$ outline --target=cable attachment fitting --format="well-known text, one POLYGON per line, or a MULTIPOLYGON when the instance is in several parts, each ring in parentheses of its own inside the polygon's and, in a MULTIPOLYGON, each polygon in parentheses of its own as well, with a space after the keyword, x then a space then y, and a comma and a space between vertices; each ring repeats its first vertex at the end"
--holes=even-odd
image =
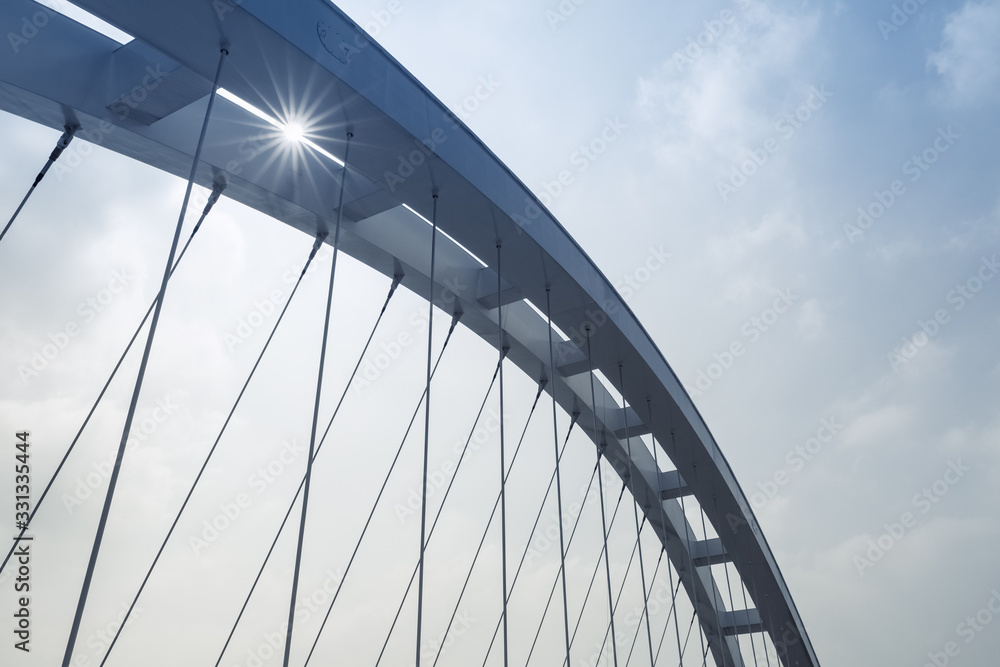
POLYGON ((310 256, 310 259, 314 258, 319 249, 327 237, 328 233, 324 231, 317 235, 312 248, 310 256))
POLYGON ((213 185, 213 189, 208 198, 204 209, 191 233, 192 238, 198 232, 202 224, 207 217, 211 210, 217 202, 227 185, 226 181, 221 177, 217 177, 213 185))
POLYGON ((401 270, 398 271, 393 274, 393 280, 379 315, 384 313, 388 306, 392 298, 404 275, 401 270))
POLYGON ((44 177, 51 166, 56 162, 63 152, 69 145, 79 126, 66 126, 63 133, 58 140, 45 165, 37 175, 33 183, 32 188, 36 187, 44 177))
POLYGON ((405 275, 401 272, 394 273, 392 282, 389 293, 390 297, 395 291, 401 283, 404 276, 405 275))
POLYGON ((224 178, 219 177, 214 183, 212 191, 208 198, 204 211, 205 216, 207 214, 219 199, 221 195, 228 185, 224 178))
POLYGON ((457 326, 460 320, 464 313, 464 311, 460 309, 457 309, 453 312, 452 319, 448 334, 452 333, 457 326))
POLYGON ((63 133, 57 142, 56 146, 48 159, 55 162, 60 156, 64 149, 68 147, 76 132, 80 128, 77 126, 66 126, 63 133))
POLYGON ((328 234, 325 231, 318 234, 315 240, 309 256, 300 273, 300 278, 304 276, 311 262, 315 257, 318 251, 328 234))

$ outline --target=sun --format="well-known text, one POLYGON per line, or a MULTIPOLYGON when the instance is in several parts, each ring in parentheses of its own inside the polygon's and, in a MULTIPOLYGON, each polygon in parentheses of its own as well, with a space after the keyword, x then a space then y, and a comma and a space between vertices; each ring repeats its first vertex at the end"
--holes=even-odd
POLYGON ((301 143, 305 137, 305 128, 300 123, 294 122, 290 122, 281 126, 281 131, 285 140, 290 142, 301 143))

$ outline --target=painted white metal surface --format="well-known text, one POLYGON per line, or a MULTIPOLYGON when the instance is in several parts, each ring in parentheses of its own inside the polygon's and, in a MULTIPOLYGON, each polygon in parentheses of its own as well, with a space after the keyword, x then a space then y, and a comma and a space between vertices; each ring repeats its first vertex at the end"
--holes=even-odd
MULTIPOLYGON (((767 627, 786 665, 819 665, 800 617, 747 501, 712 435, 665 359, 609 281, 523 184, 427 90, 340 11, 323 0, 180 0, 140 2, 133 0, 78 0, 77 4, 137 38, 124 46, 57 14, 23 49, 0 50, 0 108, 50 127, 79 126, 78 136, 176 175, 187 175, 220 46, 230 49, 222 87, 281 121, 295 120, 290 112, 307 107, 323 129, 310 133, 318 147, 334 157, 342 155, 346 132, 354 133, 349 169, 316 152, 294 169, 279 169, 267 158, 270 140, 250 111, 224 98, 218 101, 196 180, 206 187, 224 178, 227 195, 313 236, 330 226, 341 179, 347 178, 343 250, 387 275, 404 272, 403 284, 420 295, 429 293, 430 229, 413 211, 429 217, 432 193, 439 193, 439 225, 454 241, 439 238, 434 293, 441 308, 464 311, 462 323, 495 345, 497 306, 502 300, 511 359, 533 379, 555 376, 558 401, 596 441, 607 445, 605 455, 623 478, 632 475, 633 491, 698 608, 706 634, 727 639, 713 645, 717 664, 743 665, 732 633, 767 627), (619 412, 593 423, 588 370, 590 365, 617 379, 619 363, 626 371, 623 393, 629 404, 629 434, 652 433, 677 471, 660 474, 645 446, 633 446, 631 463, 626 455, 625 420, 619 412), (755 598, 755 610, 728 612, 707 564, 731 560, 755 598), (692 542, 677 498, 686 492, 695 495, 719 533, 719 541, 692 542), (544 306, 547 288, 551 290, 553 322, 571 338, 559 345, 556 373, 548 368, 547 325, 523 299, 544 306), (497 243, 502 244, 504 288, 498 299, 494 266, 497 243), (592 329, 593 360, 586 359, 585 330, 592 329), (658 499, 658 479, 670 482, 658 499)), ((4 24, 44 10, 31 0, 5 0, 0 12, 4 24)))

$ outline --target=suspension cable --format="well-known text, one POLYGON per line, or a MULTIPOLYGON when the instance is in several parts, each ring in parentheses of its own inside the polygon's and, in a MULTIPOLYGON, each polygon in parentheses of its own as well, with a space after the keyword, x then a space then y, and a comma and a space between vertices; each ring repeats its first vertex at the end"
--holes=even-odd
POLYGON ((424 575, 424 562, 427 536, 426 531, 427 499, 429 452, 430 413, 431 409, 431 365, 433 330, 434 298, 435 285, 434 280, 436 256, 437 222, 437 211, 438 195, 436 191, 432 193, 432 217, 431 248, 428 303, 428 329, 425 415, 423 456, 422 467, 422 484, 420 538, 418 566, 419 577, 418 586, 417 616, 416 620, 415 667, 420 667, 422 635, 424 575))
MULTIPOLYGON (((670 585, 670 589, 672 592, 672 603, 658 646, 655 659, 657 661, 662 650, 664 641, 670 625, 671 616, 673 616, 675 627, 678 623, 675 605, 676 597, 680 590, 681 582, 679 578, 675 588, 671 574, 670 585)), ((679 641, 679 632, 678 634, 678 655, 680 660, 681 649, 679 641)), ((670 572, 671 563, 668 557, 668 572, 670 572)))
POLYGON ((618 365, 619 375, 619 384, 622 395, 622 411, 626 440, 626 448, 629 461, 629 479, 631 483, 631 493, 633 497, 633 507, 637 532, 640 576, 643 593, 643 612, 645 619, 649 649, 650 665, 654 664, 651 632, 648 611, 647 593, 643 554, 639 532, 639 508, 638 499, 635 494, 636 488, 635 476, 639 471, 632 458, 631 436, 628 419, 628 406, 625 396, 625 389, 623 377, 623 366, 620 361, 618 365))
MULTIPOLYGON (((214 666, 219 667, 238 626, 267 565, 277 543, 304 485, 304 476, 291 502, 245 599, 214 666)), ((398 459, 403 446, 415 421, 417 415, 426 395, 425 390, 418 400, 406 430, 401 440, 394 458, 386 477, 390 475, 398 459)), ((462 311, 456 311, 453 316, 452 322, 438 355, 433 369, 432 376, 436 372, 462 314, 462 311)), ((321 451, 325 440, 321 440, 315 456, 321 451)), ((345 392, 349 389, 354 373, 348 382, 345 392)), ((369 345, 372 338, 370 334, 368 342, 369 345)), ((355 374, 361 362, 355 368, 355 374)), ((359 359, 363 359, 363 352, 359 359)))
MULTIPOLYGON (((712 594, 718 628, 718 642, 719 650, 722 656, 723 667, 726 667, 726 654, 728 653, 725 640, 720 607, 724 602, 721 598, 721 593, 715 581, 715 576, 711 569, 711 560, 709 559, 708 563, 710 578, 712 585, 712 594)), ((703 537, 707 544, 708 539, 704 507, 699 505, 703 533, 703 537)), ((695 467, 694 478, 697 487, 697 467, 695 467)), ((711 642, 711 638, 709 638, 709 643, 711 642)))
MULTIPOLYGON (((748 633, 751 645, 751 649, 754 660, 755 667, 759 667, 753 635, 754 633, 750 630, 749 623, 749 612, 747 598, 747 588, 741 577, 739 583, 742 594, 744 609, 747 613, 748 629, 748 633)), ((739 550, 734 545, 734 554, 735 562, 739 562, 739 550)), ((734 608, 735 606, 732 600, 732 594, 730 588, 730 606, 734 608)), ((739 575, 739 568, 734 566, 739 575)), ((728 569, 727 571, 727 585, 728 583, 728 569)), ((741 658, 742 656, 742 648, 741 650, 741 658)))
MULTIPOLYGON (((652 585, 648 591, 643 591, 644 608, 640 615, 640 621, 637 625, 630 647, 627 659, 625 665, 628 667, 632 655, 642 626, 641 620, 644 615, 648 622, 649 617, 648 612, 648 600, 652 590, 652 585)), ((651 577, 651 581, 655 581, 656 576, 663 559, 664 551, 661 549, 656 566, 651 577)), ((655 659, 651 652, 651 665, 655 665, 655 659)), ((641 544, 640 546, 640 554, 641 552, 641 544)))
MULTIPOLYGON (((403 446, 416 417, 420 404, 419 402, 417 408, 414 413, 387 472, 358 539, 355 545, 336 590, 333 595, 330 604, 314 640, 303 666, 307 666, 314 652, 343 586, 345 582, 376 511, 389 480, 402 451, 403 446)), ((458 320, 456 316, 452 323, 451 332, 458 320)))
POLYGON ((36 188, 51 167, 70 143, 75 133, 80 128, 77 126, 71 126, 67 125, 64 129, 63 133, 57 141, 56 145, 42 169, 36 176, 32 184, 18 206, 6 225, 0 233, 0 242, 4 237, 36 188))
POLYGON ((168 280, 179 240, 188 203, 193 186, 211 115, 227 50, 220 49, 220 57, 192 165, 181 209, 162 277, 159 296, 157 300, 132 396, 102 512, 89 561, 63 660, 62 667, 69 667, 105 530, 138 400, 163 304, 168 280))
MULTIPOLYGON (((532 656, 536 644, 540 635, 541 630, 557 586, 559 581, 558 572, 555 580, 554 580, 535 635, 526 663, 526 667, 532 656)), ((599 553, 598 563, 595 569, 595 574, 591 580, 591 584, 585 597, 571 640, 571 647, 574 642, 583 615, 593 582, 600 565, 600 555, 599 553)), ((609 530, 613 528, 614 522, 624 495, 625 487, 623 484, 609 526, 609 530)), ((576 528, 582 515, 582 511, 577 517, 574 528, 571 532, 567 547, 568 548, 572 543, 576 528)), ((598 467, 595 466, 594 473, 598 473, 598 467)))
MULTIPOLYGON (((759 597, 757 587, 756 578, 752 578, 751 582, 754 588, 753 595, 758 612, 761 616, 762 621, 761 640, 765 656, 767 667, 770 667, 770 661, 769 652, 766 639, 768 638, 767 627, 771 625, 772 619, 769 613, 767 615, 766 624, 762 623, 766 620, 760 610, 766 608, 766 605, 762 605, 762 601, 759 597)), ((780 665, 780 657, 776 655, 776 658, 780 665)), ((748 566, 752 565, 752 561, 748 561, 748 566)))
MULTIPOLYGON (((602 476, 599 472, 598 477, 601 502, 602 536, 604 543, 604 554, 610 617, 610 630, 612 638, 612 644, 614 667, 618 667, 617 652, 617 646, 614 623, 614 610, 612 602, 610 567, 607 545, 608 533, 605 516, 603 483, 602 476)), ((587 351, 589 370, 590 389, 592 405, 594 437, 597 454, 598 465, 601 463, 602 449, 598 439, 597 424, 597 414, 596 395, 594 385, 594 367, 591 344, 591 328, 588 324, 585 328, 587 339, 587 351)))
MULTIPOLYGON (((637 548, 639 544, 638 538, 632 548, 631 553, 620 588, 614 602, 612 613, 612 620, 623 593, 632 562, 634 561, 637 548)), ((599 654, 603 654, 605 644, 607 643, 610 627, 610 622, 609 627, 605 632, 599 654)), ((640 528, 640 533, 645 524, 645 518, 644 516, 640 528)))
MULTIPOLYGON (((553 471, 541 503, 532 528, 529 533, 527 541, 511 584, 508 596, 512 595, 514 589, 530 548, 530 544, 541 518, 541 515, 555 479, 555 471, 553 471)), ((571 432, 579 416, 579 412, 574 412, 571 416, 571 421, 558 456, 560 461, 566 450, 571 432)), ((593 472, 586 488, 581 506, 581 511, 588 498, 594 477, 593 472)), ((566 546, 567 550, 571 544, 573 533, 572 531, 566 546)), ((579 513, 574 523, 574 529, 579 524, 579 513)), ((497 627, 499 628, 499 619, 497 627)))
MULTIPOLYGON (((525 663, 525 667, 529 664, 535 649, 549 609, 560 579, 558 571, 554 579, 541 616, 539 620, 533 640, 525 663)), ((590 586, 587 591, 582 604, 580 617, 578 617, 577 623, 570 641, 571 647, 575 640, 576 631, 579 627, 579 622, 588 601, 594 579, 594 577, 592 577, 590 586)), ((582 506, 581 511, 577 516, 574 526, 567 544, 571 545, 574 537, 576 528, 582 515, 582 506)), ((598 467, 595 465, 584 499, 584 505, 585 505, 594 477, 598 472, 598 467)), ((492 644, 492 640, 482 667, 484 667, 488 659, 492 644)), ((617 515, 617 509, 618 505, 616 505, 616 510, 613 514, 611 524, 613 526, 615 516, 617 515)), ((624 493, 624 486, 619 496, 619 505, 624 493)), ((598 569, 600 564, 600 555, 599 553, 598 564, 598 569)), ((565 661, 561 664, 565 667, 566 663, 565 661)), ((496 629, 494 632, 494 640, 496 635, 496 629)), ((595 575, 596 577, 597 568, 595 568, 595 575)), ((529 537, 529 547, 530 545, 530 535, 529 537)))
POLYGON ((222 426, 175 517, 144 578, 104 655, 99 667, 103 667, 111 653, 163 552, 221 440, 230 422, 265 354, 303 279, 326 235, 320 235, 314 242, 306 262, 256 360, 229 412, 222 426))
MULTIPOLYGON (((564 630, 567 667, 572 666, 570 648, 567 583, 566 578, 565 548, 564 535, 561 481, 559 458, 559 448, 557 420, 556 384, 554 380, 550 391, 552 400, 553 442, 554 447, 559 525, 560 559, 560 570, 562 581, 562 589, 564 620, 564 630)), ((550 370, 553 378, 557 377, 554 356, 553 330, 551 316, 551 288, 546 286, 546 309, 550 370)))
MULTIPOLYGON (((688 562, 692 585, 691 590, 692 591, 694 614, 698 618, 699 638, 703 659, 703 663, 702 667, 707 667, 705 658, 703 657, 708 655, 705 649, 705 639, 698 609, 698 596, 697 592, 698 582, 691 549, 692 545, 690 534, 690 523, 687 517, 684 496, 682 493, 680 499, 684 525, 685 537, 685 549, 688 555, 688 562)), ((672 423, 670 432, 672 447, 674 454, 673 460, 677 460, 677 447, 676 438, 672 423)))
POLYGON ((686 652, 687 647, 690 639, 692 630, 694 626, 695 621, 698 617, 696 612, 692 614, 691 621, 685 636, 683 647, 680 658, 681 664, 683 664, 683 657, 686 652))
POLYGON ((347 131, 344 165, 342 169, 334 237, 330 276, 319 361, 309 447, 309 456, 307 460, 304 487, 302 495, 301 511, 293 573, 283 660, 284 667, 288 667, 293 636, 294 614, 297 595, 309 500, 319 418, 319 414, 331 314, 344 205, 344 195, 346 184, 352 133, 347 131))
MULTIPOLYGON (((428 531, 424 546, 430 541, 461 466, 463 462, 478 423, 496 381, 500 366, 500 362, 498 362, 490 383, 476 416, 469 434, 455 467, 455 469, 442 497, 442 500, 428 531)), ((391 626, 376 663, 376 667, 381 661, 409 593, 416 578, 420 567, 420 561, 415 566, 398 608, 391 626)))
MULTIPOLYGON (((512 580, 508 596, 512 595, 528 552, 531 546, 531 541, 536 531, 555 478, 554 469, 541 502, 532 528, 529 532, 526 545, 522 553, 520 561, 512 580)), ((579 412, 574 412, 560 452, 560 460, 565 451, 573 428, 579 416, 579 412)), ((483 664, 485 666, 501 626, 502 620, 502 611, 497 621, 483 664)), ((585 504, 591 488, 596 470, 596 465, 584 494, 583 504, 585 504)), ((574 527, 579 524, 580 515, 578 514, 574 527)), ((572 531, 567 547, 572 543, 573 533, 572 531)))
POLYGON ((496 247, 497 251, 497 313, 499 364, 499 402, 500 418, 499 435, 500 473, 501 489, 500 493, 501 503, 501 551, 503 626, 503 661, 504 667, 508 667, 509 661, 507 601, 508 597, 507 572, 507 540, 506 495, 505 472, 506 467, 504 447, 504 387, 503 360, 506 353, 503 336, 503 308, 501 286, 501 244, 498 240, 496 247))
MULTIPOLYGON (((500 496, 498 495, 490 515, 459 595, 444 633, 444 637, 448 636, 478 559, 480 555, 500 502, 500 496)), ((525 438, 527 430, 542 392, 548 382, 544 378, 540 383, 517 445, 509 467, 506 473, 505 480, 509 478, 518 455, 525 438)), ((432 667, 436 667, 444 647, 443 641, 437 651, 432 667)))
MULTIPOLYGON (((739 655, 742 661, 742 648, 738 626, 735 626, 736 621, 735 616, 735 606, 729 572, 729 563, 725 561, 723 562, 729 598, 729 608, 734 617, 734 632, 739 655)), ((718 515, 718 507, 717 498, 713 496, 713 504, 718 515)), ((723 631, 720 627, 720 635, 723 631)), ((735 559, 735 551, 734 556, 735 559)))
MULTIPOLYGON (((664 539, 663 549, 666 550, 666 542, 668 537, 666 513, 663 502, 662 482, 660 468, 658 461, 658 444, 654 434, 653 413, 651 407, 651 399, 647 396, 647 412, 650 430, 657 483, 657 500, 664 539)), ((679 631, 679 621, 678 616, 675 612, 676 592, 672 601, 671 610, 667 620, 667 626, 669 626, 670 615, 673 614, 678 652, 679 657, 681 653, 681 643, 679 631)), ((673 580, 672 567, 668 558, 668 576, 671 589, 673 589, 673 580)), ((681 583, 681 578, 678 570, 678 591, 681 583)), ((661 636, 660 647, 662 647, 663 640, 661 636)), ((661 648, 658 648, 656 658, 659 654, 661 648)), ((667 629, 665 625, 664 635, 667 629)))
MULTIPOLYGON (((599 572, 603 554, 603 546, 600 552, 586 593, 582 604, 580 613, 574 626, 574 630, 571 639, 571 645, 575 643, 575 639, 578 633, 585 609, 591 593, 598 572, 599 572)), ((619 508, 624 495, 625 486, 624 483, 609 524, 609 529, 613 529, 619 508)))
MULTIPOLYGON (((159 292, 149 306, 143 318, 140 322, 102 388, 84 420, 60 461, 34 506, 28 518, 0 566, 0 573, 2 573, 14 550, 18 540, 23 537, 40 507, 82 434, 132 347, 153 310, 159 297, 159 292)), ((205 207, 198 221, 170 270, 171 277, 187 251, 196 233, 226 186, 225 181, 217 181, 205 207)))

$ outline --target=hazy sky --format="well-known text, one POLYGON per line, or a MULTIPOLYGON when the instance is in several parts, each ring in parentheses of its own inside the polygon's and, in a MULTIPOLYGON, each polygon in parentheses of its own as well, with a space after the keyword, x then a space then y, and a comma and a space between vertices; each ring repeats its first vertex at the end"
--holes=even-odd
MULTIPOLYGON (((823 665, 992 666, 1000 650, 1000 495, 1000 212, 997 114, 1000 109, 1000 2, 726 1, 695 3, 352 0, 339 5, 448 106, 539 196, 625 297, 690 392, 751 500, 823 665), (585 148, 602 135, 613 138, 599 155, 585 148), (566 169, 573 181, 557 194, 552 183, 566 169)), ((39 494, 157 288, 184 183, 104 151, 75 141, 76 168, 51 173, 0 248, 0 423, 6 443, 22 427, 33 433, 33 492, 39 494), (32 373, 32 355, 69 341, 32 373)), ((248 372, 312 240, 243 206, 221 202, 171 284, 138 415, 148 428, 127 459, 79 644, 80 665, 99 663, 99 629, 112 624, 137 585, 248 372)), ((215 658, 304 467, 329 258, 321 253, 317 272, 304 283, 204 482, 212 487, 194 502, 110 664, 201 664, 215 658), (242 496, 242 517, 204 548, 189 539, 242 496), (157 663, 143 651, 174 632, 157 663), (294 474, 261 476, 269 463, 294 474)), ((317 464, 316 514, 311 514, 302 591, 313 591, 345 564, 421 390, 426 310, 417 296, 401 290, 372 344, 393 361, 350 395, 332 433, 340 454, 317 464)), ((132 354, 36 524, 34 649, 28 660, 11 648, 12 581, 4 580, 1 664, 43 665, 61 657, 105 486, 86 488, 116 445, 138 362, 132 354)), ((419 477, 419 438, 413 437, 373 529, 374 541, 346 585, 326 654, 353 664, 373 664, 412 568, 419 521, 404 510, 419 477)), ((434 590, 431 639, 441 634, 495 496, 477 492, 476 479, 496 480, 488 413, 482 448, 471 455, 429 574, 434 590)), ((496 363, 485 344, 461 329, 442 364, 442 383, 451 386, 434 421, 439 443, 431 465, 445 471, 467 435, 496 363)), ((325 423, 380 309, 389 282, 351 260, 339 266, 325 423)), ((0 210, 12 211, 59 134, 6 114, 1 119, 0 210)), ((261 597, 223 665, 249 665, 264 636, 283 625, 294 542, 280 542, 261 597)), ((444 653, 455 664, 479 664, 497 618, 498 537, 492 531, 466 631, 444 653)), ((538 469, 520 481, 513 552, 519 554, 551 468, 551 408, 543 399, 528 431, 538 469)), ((569 564, 579 605, 597 555, 594 505, 583 513, 580 553, 569 564)), ((519 436, 534 393, 528 381, 510 373, 507 431, 519 436)), ((583 439, 571 438, 567 483, 573 498, 582 499, 593 458, 583 439)), ((611 557, 621 579, 634 540, 631 507, 623 504, 611 557)), ((412 602, 391 645, 393 665, 412 659, 412 602)), ((550 550, 524 587, 547 593, 553 574, 550 550)), ((549 660, 559 660, 560 617, 545 625, 549 660)), ((538 622, 534 596, 514 618, 521 633, 538 622)), ((12 454, 7 448, 0 498, 12 505, 12 454)), ((585 627, 602 632, 604 610, 595 607, 585 627)), ((315 614, 301 619, 305 636, 319 628, 315 614)), ((305 639, 296 638, 293 662, 305 660, 305 639)), ((621 485, 608 478, 611 506, 621 485)), ((448 321, 434 320, 438 342, 448 321)), ((649 664, 638 647, 632 664, 649 664)))

